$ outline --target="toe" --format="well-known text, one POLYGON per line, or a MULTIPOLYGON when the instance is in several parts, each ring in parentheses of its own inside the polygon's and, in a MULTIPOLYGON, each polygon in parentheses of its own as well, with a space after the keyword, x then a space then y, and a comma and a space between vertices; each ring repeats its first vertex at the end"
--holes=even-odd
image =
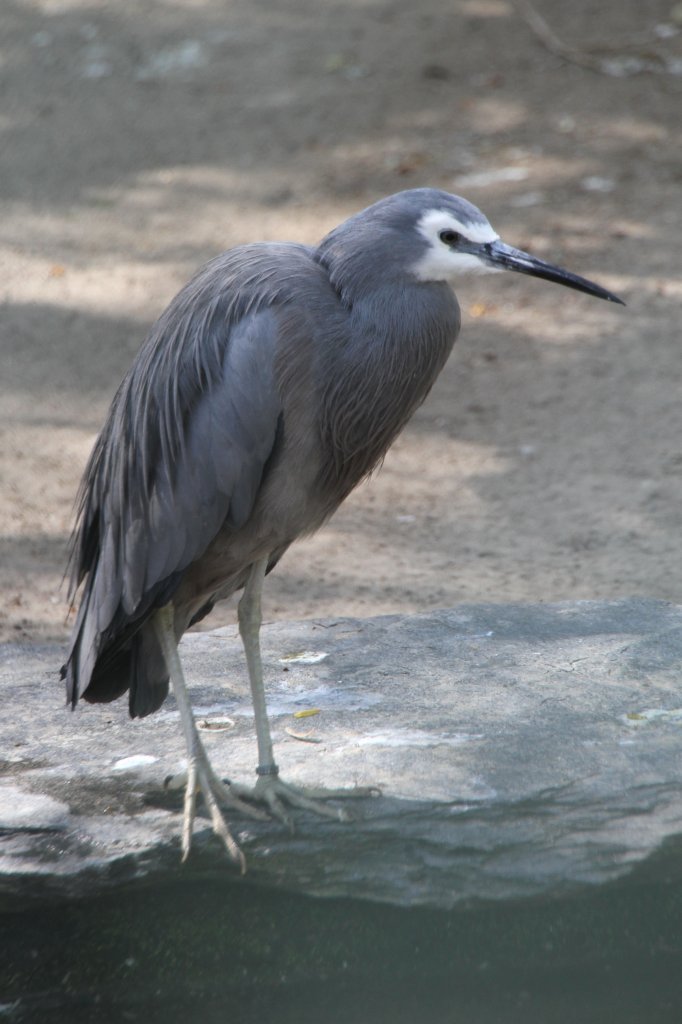
POLYGON ((324 817, 328 817, 337 820, 343 820, 342 813, 339 809, 328 806, 315 799, 311 799, 300 791, 283 783, 280 783, 283 798, 291 805, 301 809, 310 811, 324 817))
POLYGON ((291 817, 287 812, 284 803, 280 800, 276 791, 269 789, 264 793, 264 798, 270 811, 273 816, 284 824, 293 832, 293 823, 291 817))

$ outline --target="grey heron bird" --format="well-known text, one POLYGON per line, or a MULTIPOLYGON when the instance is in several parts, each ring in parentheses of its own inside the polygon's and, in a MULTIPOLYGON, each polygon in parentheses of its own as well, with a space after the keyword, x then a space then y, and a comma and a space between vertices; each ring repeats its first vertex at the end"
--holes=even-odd
POLYGON ((198 789, 208 806, 214 830, 238 864, 245 864, 222 810, 230 807, 263 817, 254 800, 284 819, 289 806, 340 816, 319 798, 355 795, 358 790, 316 791, 297 789, 279 778, 268 726, 259 643, 262 581, 297 537, 317 530, 357 484, 371 472, 431 388, 450 353, 460 327, 460 310, 450 283, 463 273, 506 269, 548 280, 618 304, 622 300, 598 285, 503 243, 484 215, 466 200, 437 189, 419 188, 386 197, 337 226, 317 245, 264 243, 239 246, 213 259, 179 292, 151 330, 114 399, 82 480, 71 554, 71 599, 83 585, 65 668, 67 701, 109 702, 128 692, 130 716, 144 716, 160 708, 172 683, 184 731, 188 763, 182 836, 183 860, 190 850, 198 789), (214 771, 197 732, 177 647, 183 632, 209 612, 217 600, 243 590, 237 610, 253 698, 258 757, 255 785, 249 789, 225 782, 214 771))

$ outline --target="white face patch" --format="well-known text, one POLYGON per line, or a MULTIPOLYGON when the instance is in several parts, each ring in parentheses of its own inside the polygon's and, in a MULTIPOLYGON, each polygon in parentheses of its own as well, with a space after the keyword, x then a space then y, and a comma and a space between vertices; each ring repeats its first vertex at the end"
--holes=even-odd
POLYGON ((456 253, 440 240, 439 234, 445 230, 450 230, 462 235, 464 239, 476 243, 483 244, 495 241, 500 237, 487 222, 462 224, 451 212, 440 209, 432 209, 423 215, 417 225, 417 230, 429 244, 427 251, 413 267, 413 272, 418 279, 424 281, 433 281, 448 280, 467 273, 485 273, 494 272, 495 268, 485 264, 475 255, 468 253, 456 253))

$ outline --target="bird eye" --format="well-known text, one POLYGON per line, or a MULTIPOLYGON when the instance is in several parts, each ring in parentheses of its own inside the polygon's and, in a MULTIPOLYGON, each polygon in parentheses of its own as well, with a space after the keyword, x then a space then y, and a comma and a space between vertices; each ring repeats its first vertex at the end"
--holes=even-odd
POLYGON ((453 230, 449 229, 439 232, 439 239, 445 244, 449 246, 456 245, 461 239, 461 235, 453 230))

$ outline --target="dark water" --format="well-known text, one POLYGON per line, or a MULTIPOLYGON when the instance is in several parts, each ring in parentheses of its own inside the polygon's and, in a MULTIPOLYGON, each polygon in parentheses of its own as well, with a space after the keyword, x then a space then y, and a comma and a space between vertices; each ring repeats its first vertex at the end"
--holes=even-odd
POLYGON ((480 904, 459 911, 403 910, 356 901, 316 900, 213 879, 151 888, 130 889, 105 898, 0 916, 0 1020, 54 1024, 112 1024, 116 1022, 307 1024, 409 1024, 578 1024, 682 1022, 682 887, 679 883, 634 885, 563 900, 516 904, 480 904))

